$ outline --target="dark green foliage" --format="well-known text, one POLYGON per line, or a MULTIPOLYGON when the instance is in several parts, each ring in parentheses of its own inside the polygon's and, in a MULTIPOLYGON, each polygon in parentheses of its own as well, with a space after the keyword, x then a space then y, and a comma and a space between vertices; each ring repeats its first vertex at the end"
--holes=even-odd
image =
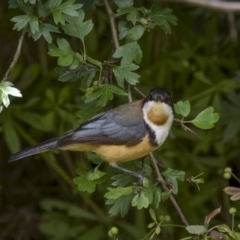
MULTIPOLYGON (((12 97, 0 86, 0 134, 1 139, 0 152, 2 184, 3 212, 0 221, 5 231, 0 231, 0 239, 6 232, 22 236, 18 231, 12 231, 13 227, 27 218, 15 218, 25 205, 29 211, 25 216, 35 216, 38 220, 41 214, 40 231, 50 239, 107 239, 107 233, 111 226, 119 228, 118 239, 140 239, 145 238, 179 239, 196 233, 200 234, 214 226, 216 231, 239 238, 238 233, 231 231, 231 217, 227 210, 232 204, 222 191, 229 183, 222 176, 225 166, 231 166, 239 178, 239 140, 240 125, 239 120, 239 43, 230 37, 227 14, 173 3, 156 5, 148 1, 115 0, 109 2, 116 16, 115 20, 120 47, 115 49, 113 45, 108 15, 102 1, 61 1, 9 0, 9 11, 3 0, 0 4, 3 9, 0 68, 2 77, 8 68, 14 54, 19 36, 12 28, 19 31, 25 30, 27 34, 25 38, 21 56, 8 79, 23 93, 22 99, 12 97), (99 112, 127 102, 127 94, 126 87, 132 85, 133 100, 141 98, 133 89, 136 85, 145 95, 152 87, 164 87, 170 91, 175 105, 175 117, 180 119, 180 125, 174 122, 168 141, 153 154, 168 169, 161 172, 166 180, 175 187, 166 191, 157 180, 157 176, 149 160, 145 160, 144 173, 145 179, 142 183, 132 176, 117 172, 106 164, 96 167, 102 161, 93 154, 88 153, 86 158, 84 154, 63 152, 56 154, 39 155, 10 165, 6 163, 10 153, 53 137, 59 136, 76 127, 82 122, 99 112), (171 194, 177 194, 176 199, 182 211, 190 224, 189 229, 165 226, 162 215, 170 215, 172 224, 182 224, 169 198, 171 194), (208 213, 222 205, 222 212, 213 218, 209 226, 201 225, 208 213), (201 136, 201 139, 182 129, 181 124, 185 124, 201 136), (4 222, 9 211, 14 211, 14 218, 4 222), (6 109, 4 103, 10 99, 10 105, 6 109), (205 173, 199 178, 199 173, 205 173), (78 169, 77 176, 74 169, 78 169)), ((141 171, 141 164, 127 163, 123 166, 137 172, 141 171)), ((22 229, 30 233, 29 221, 22 229)), ((235 215, 235 223, 239 224, 239 211, 235 215)), ((235 21, 239 22, 239 13, 234 13, 235 21)), ((234 206, 239 210, 239 202, 235 201, 234 206)), ((31 221, 37 226, 38 221, 31 221)), ((30 236, 23 239, 34 239, 30 236)), ((237 32, 240 27, 236 24, 237 32)))

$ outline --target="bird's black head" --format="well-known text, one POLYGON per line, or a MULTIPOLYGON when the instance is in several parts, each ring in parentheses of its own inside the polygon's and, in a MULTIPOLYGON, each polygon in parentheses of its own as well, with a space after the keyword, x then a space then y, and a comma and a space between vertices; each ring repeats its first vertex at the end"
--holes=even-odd
POLYGON ((153 88, 155 89, 151 89, 146 99, 144 100, 147 101, 163 102, 171 106, 172 104, 170 93, 166 90, 162 88, 153 88))

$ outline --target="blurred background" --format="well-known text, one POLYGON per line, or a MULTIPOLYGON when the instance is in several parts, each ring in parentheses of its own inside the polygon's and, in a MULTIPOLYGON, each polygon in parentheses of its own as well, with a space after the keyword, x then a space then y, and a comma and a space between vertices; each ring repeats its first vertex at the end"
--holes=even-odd
MULTIPOLYGON (((119 239, 142 239, 147 233, 147 224, 151 221, 147 210, 131 209, 124 219, 117 217, 109 218, 107 214, 109 206, 104 205, 106 186, 110 186, 110 176, 117 172, 106 164, 100 167, 109 173, 109 184, 99 187, 92 195, 76 191, 71 179, 76 176, 76 168, 81 164, 90 165, 83 153, 59 152, 55 154, 44 154, 31 157, 12 163, 7 162, 13 152, 28 146, 62 134, 79 125, 76 113, 82 101, 81 97, 83 93, 79 90, 80 82, 59 82, 54 69, 57 65, 56 59, 48 55, 47 43, 41 38, 35 42, 26 36, 23 44, 22 53, 9 79, 23 94, 23 98, 11 98, 11 105, 0 114, 0 239, 16 239, 20 240, 37 239, 108 239, 107 232, 113 225, 119 228, 119 239)), ((171 92, 174 102, 181 100, 190 100, 192 107, 192 117, 209 106, 213 106, 216 112, 220 112, 220 120, 212 130, 203 131, 193 128, 203 139, 199 138, 184 130, 175 122, 167 142, 154 154, 165 166, 186 172, 187 178, 202 173, 205 181, 200 190, 187 183, 180 183, 179 192, 176 198, 190 225, 201 224, 208 213, 221 206, 223 211, 212 220, 211 225, 225 223, 231 226, 231 217, 227 211, 233 206, 239 209, 239 202, 230 202, 229 198, 222 190, 229 185, 239 187, 239 183, 233 179, 225 180, 223 176, 225 167, 231 167, 234 174, 240 178, 240 84, 240 50, 239 46, 240 10, 232 12, 194 5, 187 5, 180 0, 176 2, 161 1, 160 7, 170 7, 178 20, 178 25, 173 27, 171 35, 165 35, 159 28, 143 35, 139 42, 143 52, 143 58, 138 72, 141 76, 138 88, 146 94, 152 87, 164 87, 171 92)), ((101 61, 111 59, 112 49, 109 20, 102 2, 85 1, 86 19, 92 19, 95 27, 86 38, 86 47, 88 55, 101 61)), ((13 30, 14 23, 9 20, 22 13, 16 9, 9 9, 7 1, 0 1, 0 77, 5 74, 16 50, 20 33, 13 30)), ((157 215, 170 215, 172 223, 181 225, 181 221, 169 201, 160 204, 157 215)), ((166 228, 157 239, 178 239, 187 235, 186 231, 179 228, 166 228)), ((153 1, 145 0, 135 1, 135 6, 150 8, 153 1)), ((110 106, 116 106, 128 101, 127 97, 115 97, 110 106)), ((72 48, 77 49, 82 48, 75 39, 70 39, 72 48)), ((240 223, 240 212, 237 211, 235 218, 236 224, 240 223)), ((133 93, 134 99, 139 99, 140 95, 133 93)))

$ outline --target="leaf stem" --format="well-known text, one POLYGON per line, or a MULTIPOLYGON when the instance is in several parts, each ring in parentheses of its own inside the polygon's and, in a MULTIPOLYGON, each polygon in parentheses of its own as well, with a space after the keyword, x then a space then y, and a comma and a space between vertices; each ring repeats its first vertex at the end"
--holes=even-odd
POLYGON ((178 227, 185 228, 187 227, 183 225, 173 224, 163 224, 160 226, 165 227, 178 227))
POLYGON ((85 45, 84 38, 81 38, 83 46, 83 62, 86 63, 86 50, 85 45))

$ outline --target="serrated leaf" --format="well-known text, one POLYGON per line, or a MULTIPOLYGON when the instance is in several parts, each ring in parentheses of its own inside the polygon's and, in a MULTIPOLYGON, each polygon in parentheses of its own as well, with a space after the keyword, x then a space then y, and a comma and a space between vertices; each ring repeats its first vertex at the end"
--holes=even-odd
POLYGON ((124 187, 132 181, 132 176, 129 174, 125 173, 122 173, 115 175, 110 179, 115 180, 111 185, 117 187, 124 187))
POLYGON ((132 205, 133 207, 137 207, 138 211, 139 210, 143 208, 147 208, 149 205, 149 200, 145 195, 143 191, 139 194, 136 194, 132 201, 132 205))
POLYGON ((41 23, 39 26, 39 31, 35 34, 33 36, 34 41, 38 40, 42 35, 48 43, 52 43, 52 37, 50 33, 51 32, 60 33, 60 32, 57 27, 56 27, 53 25, 45 23, 41 23))
POLYGON ((113 67, 113 72, 119 86, 122 87, 124 86, 124 78, 129 84, 134 85, 139 82, 138 80, 140 77, 141 76, 136 73, 132 71, 134 71, 140 67, 136 65, 132 63, 132 64, 118 66, 114 68, 113 67))
POLYGON ((78 190, 81 191, 86 191, 90 193, 93 193, 95 191, 96 187, 96 183, 94 181, 90 181, 84 177, 80 176, 81 177, 75 177, 73 180, 73 181, 77 186, 78 184, 78 190))
POLYGON ((174 109, 176 113, 182 115, 184 117, 188 116, 191 110, 191 106, 189 101, 187 99, 186 101, 182 102, 184 101, 179 101, 175 104, 174 105, 174 109))
POLYGON ((34 34, 38 32, 39 28, 38 18, 36 16, 32 16, 31 18, 30 16, 30 23, 29 21, 31 33, 34 35, 34 34))
POLYGON ((98 99, 98 101, 96 107, 102 107, 106 105, 108 101, 113 99, 114 95, 112 94, 122 95, 126 95, 126 93, 122 90, 113 85, 108 84, 104 84, 95 91, 88 96, 87 97, 85 101, 85 103, 88 103, 93 101, 97 99, 98 99))
POLYGON ((57 41, 58 47, 57 47, 53 44, 49 44, 48 47, 49 50, 48 53, 50 56, 58 57, 58 64, 61 66, 68 66, 72 63, 75 56, 75 54, 72 50, 68 42, 64 39, 57 39, 57 41))
POLYGON ((75 17, 68 17, 67 20, 68 24, 66 24, 63 26, 62 27, 65 33, 71 36, 76 37, 82 40, 83 42, 84 37, 92 30, 93 26, 92 20, 88 20, 84 22, 83 21, 82 16, 79 16, 79 15, 75 17))
POLYGON ((178 185, 177 180, 182 181, 184 181, 185 177, 185 172, 169 168, 167 170, 162 173, 162 174, 166 179, 166 180, 170 182, 174 185, 174 189, 173 187, 172 191, 175 195, 176 193, 177 195, 178 189, 178 185))
POLYGON ((129 209, 132 199, 134 195, 132 192, 131 194, 124 196, 118 199, 108 199, 106 202, 107 205, 114 205, 110 208, 109 212, 110 216, 116 216, 119 212, 123 218, 127 213, 129 209))
POLYGON ((151 17, 154 23, 152 24, 153 26, 158 25, 165 33, 166 34, 171 34, 171 28, 170 24, 175 25, 177 25, 177 18, 176 16, 172 14, 172 10, 168 8, 165 8, 160 11, 154 12, 151 15, 151 17))
POLYGON ((139 45, 136 41, 135 41, 128 43, 118 48, 113 55, 114 58, 122 58, 121 63, 121 65, 127 65, 132 63, 132 61, 133 61, 138 64, 141 62, 142 55, 142 51, 139 45))
POLYGON ((13 28, 15 30, 16 28, 18 32, 19 31, 23 29, 30 21, 30 17, 27 15, 19 15, 21 16, 17 16, 11 19, 12 22, 16 22, 16 23, 13 28))
POLYGON ((186 227, 186 229, 190 234, 194 234, 198 235, 206 233, 208 229, 204 226, 202 225, 190 225, 186 227))
POLYGON ((214 108, 212 107, 208 107, 208 108, 199 113, 195 118, 195 119, 186 122, 191 122, 193 124, 197 127, 203 129, 210 129, 214 127, 214 123, 216 123, 219 119, 219 115, 218 113, 214 113, 214 108))
POLYGON ((123 196, 128 195, 132 193, 133 189, 130 185, 129 187, 119 188, 108 188, 109 192, 107 192, 104 196, 105 198, 110 199, 117 199, 123 196))

